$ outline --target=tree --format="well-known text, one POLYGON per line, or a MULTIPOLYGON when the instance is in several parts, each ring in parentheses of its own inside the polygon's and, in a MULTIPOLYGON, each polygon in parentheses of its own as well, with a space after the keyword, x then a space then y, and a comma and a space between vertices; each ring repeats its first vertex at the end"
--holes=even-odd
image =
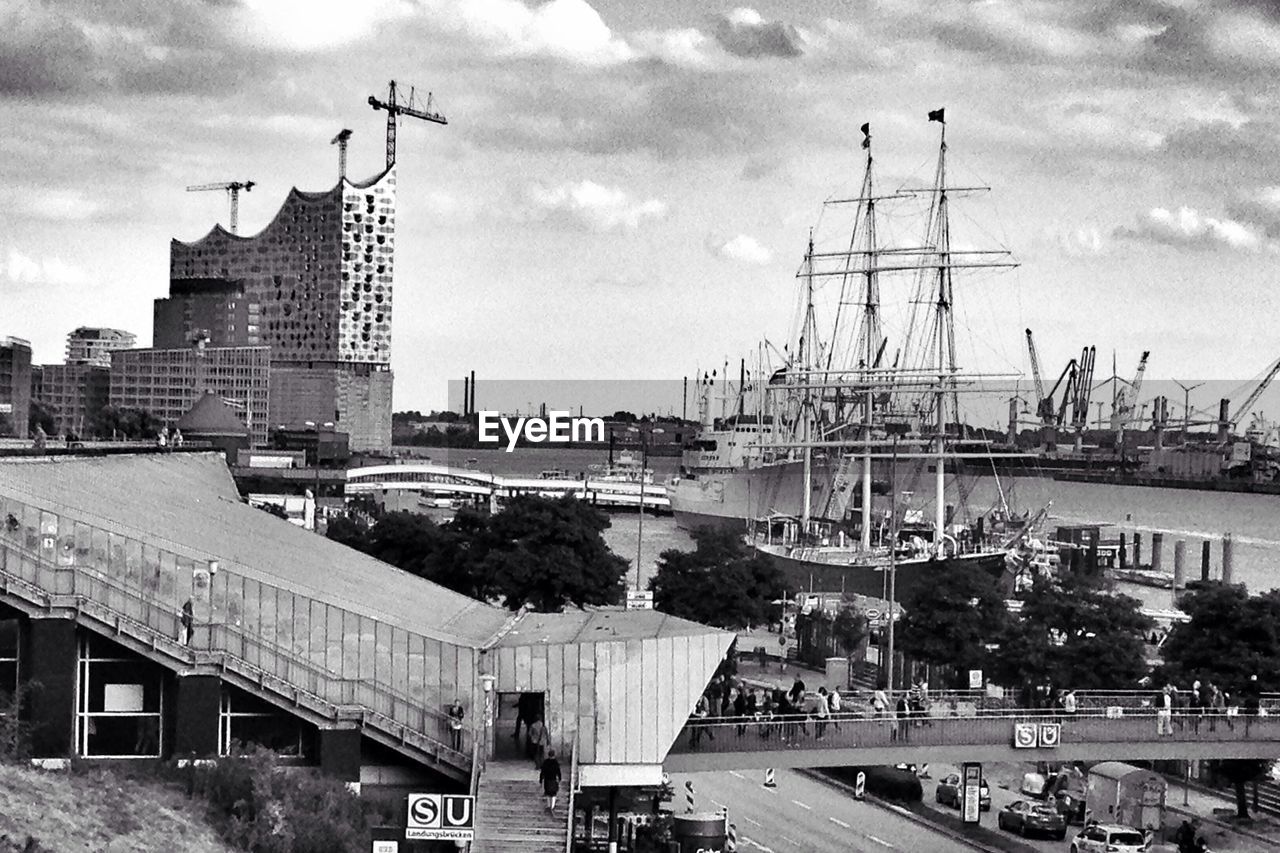
POLYGON ((145 439, 154 438, 164 426, 163 422, 150 412, 142 409, 124 408, 108 405, 90 416, 88 427, 89 432, 101 438, 119 437, 129 439, 145 439))
POLYGON ((601 534, 611 525, 608 516, 581 500, 568 495, 554 500, 535 496, 520 496, 507 501, 502 511, 489 519, 489 552, 484 559, 490 579, 508 609, 515 610, 526 605, 543 612, 560 611, 569 603, 577 606, 618 604, 622 601, 628 562, 610 551, 601 534))
POLYGON ((976 566, 963 565, 939 574, 929 583, 918 587, 903 602, 904 611, 898 626, 899 647, 915 659, 963 672, 984 667, 987 657, 986 646, 999 638, 1009 620, 1008 611, 993 578, 976 566))
POLYGON ((33 399, 30 406, 29 423, 29 433, 34 436, 38 427, 43 429, 46 435, 51 436, 56 433, 56 420, 52 410, 42 402, 33 399))
POLYGON ((1007 684, 1038 684, 1047 682, 1072 689, 1122 689, 1134 687, 1148 673, 1144 642, 1154 623, 1140 611, 1140 601, 1128 596, 1112 594, 1067 574, 1059 581, 1041 577, 1025 597, 1020 615, 1009 620, 999 639, 999 652, 992 665, 997 680, 1007 684))
MULTIPOLYGON (((1162 647, 1163 666, 1157 675, 1160 680, 1187 686, 1198 680, 1205 684, 1211 683, 1238 698, 1249 689, 1268 692, 1280 689, 1280 637, 1276 634, 1280 619, 1280 590, 1273 590, 1261 596, 1250 596, 1243 585, 1227 585, 1217 581, 1197 584, 1182 596, 1179 607, 1190 616, 1190 621, 1175 625, 1162 647), (1251 684, 1251 677, 1257 675, 1256 687, 1251 684)), ((1248 818, 1248 801, 1244 785, 1264 777, 1270 769, 1271 761, 1247 759, 1225 759, 1212 762, 1214 772, 1233 784, 1239 818, 1248 818)))
POLYGON ((1258 678, 1258 689, 1264 691, 1280 690, 1280 635, 1276 632, 1280 621, 1280 590, 1273 590, 1261 596, 1250 596, 1243 586, 1211 582, 1198 584, 1181 597, 1180 606, 1190 617, 1189 621, 1175 626, 1161 648, 1164 666, 1158 676, 1172 683, 1189 685, 1194 681, 1213 682, 1226 691, 1238 694, 1255 674, 1258 678))
POLYGON ((741 538, 732 531, 702 528, 692 533, 696 546, 693 552, 670 549, 660 554, 657 571, 649 583, 657 610, 705 624, 725 628, 741 628, 766 622, 773 602, 785 593, 784 576, 770 558, 763 554, 749 552, 741 538))

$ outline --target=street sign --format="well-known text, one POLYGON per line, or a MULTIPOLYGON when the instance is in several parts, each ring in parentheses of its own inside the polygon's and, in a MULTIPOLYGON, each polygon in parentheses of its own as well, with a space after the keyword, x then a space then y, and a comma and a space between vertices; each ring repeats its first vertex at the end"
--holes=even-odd
POLYGON ((474 797, 466 795, 428 794, 409 794, 405 838, 409 839, 474 841, 474 797))
POLYGON ((1015 722, 1013 734, 1013 747, 1017 749, 1033 749, 1037 747, 1038 743, 1038 725, 1034 722, 1015 722))
POLYGON ((648 610, 653 610, 653 592, 649 590, 630 590, 627 592, 626 607, 627 610, 637 610, 641 609, 648 610))
POLYGON ((962 822, 968 824, 978 824, 980 819, 980 790, 982 774, 980 763, 967 762, 962 765, 963 790, 962 811, 962 822))
POLYGON ((981 689, 983 686, 983 671, 980 669, 971 669, 969 672, 969 685, 970 689, 981 689))
POLYGON ((1057 723, 1041 723, 1038 731, 1039 746, 1042 748, 1054 748, 1059 745, 1061 737, 1061 724, 1057 723))

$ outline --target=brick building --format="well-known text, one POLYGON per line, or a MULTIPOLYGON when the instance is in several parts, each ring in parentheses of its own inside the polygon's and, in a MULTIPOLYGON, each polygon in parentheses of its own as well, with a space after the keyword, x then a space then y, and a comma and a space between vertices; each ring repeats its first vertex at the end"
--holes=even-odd
MULTIPOLYGON (((12 337, 0 338, 0 416, 8 421, 10 434, 17 437, 26 437, 28 433, 32 383, 32 350, 29 341, 12 337)), ((0 429, 0 436, 5 433, 0 429)))

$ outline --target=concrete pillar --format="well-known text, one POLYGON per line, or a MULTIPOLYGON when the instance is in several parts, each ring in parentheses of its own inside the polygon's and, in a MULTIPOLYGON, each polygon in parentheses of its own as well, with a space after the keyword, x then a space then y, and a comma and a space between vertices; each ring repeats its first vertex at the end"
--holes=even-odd
POLYGON ((1177 602, 1178 592, 1186 588, 1185 540, 1177 539, 1174 545, 1174 565, 1172 591, 1175 607, 1177 602))
POLYGON ((217 756, 218 752, 219 717, 222 687, 217 675, 187 675, 176 678, 176 691, 173 757, 180 758, 217 756))
POLYGON ((1122 531, 1119 535, 1118 567, 1123 569, 1127 567, 1128 560, 1127 549, 1127 538, 1126 533, 1122 531))
POLYGON ((1224 534, 1222 546, 1222 582, 1230 585, 1233 581, 1233 544, 1231 534, 1224 534))
POLYGON ((1210 569, 1211 543, 1207 540, 1202 541, 1201 564, 1201 580, 1207 583, 1210 579, 1210 569))
POLYGON ((24 680, 39 686, 32 686, 29 705, 32 728, 32 752, 34 757, 45 758, 69 757, 72 753, 74 725, 78 638, 75 623, 68 619, 33 619, 28 622, 28 640, 24 680))
POLYGON ((358 728, 319 729, 319 764, 322 772, 345 782, 358 783, 360 779, 361 757, 361 734, 358 728))
POLYGON ((1142 568, 1141 560, 1142 556, 1142 534, 1135 531, 1133 539, 1133 564, 1134 568, 1142 568))
POLYGON ((1158 573, 1162 568, 1162 556, 1163 534, 1159 532, 1152 533, 1151 546, 1151 570, 1158 573))

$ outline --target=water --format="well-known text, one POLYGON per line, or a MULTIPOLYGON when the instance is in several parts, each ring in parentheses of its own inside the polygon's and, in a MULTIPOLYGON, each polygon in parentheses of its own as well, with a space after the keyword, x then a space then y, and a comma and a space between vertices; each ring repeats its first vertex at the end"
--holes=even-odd
MULTIPOLYGON (((1172 571, 1174 540, 1186 539, 1188 579, 1199 578, 1201 542, 1211 540, 1211 573, 1217 578, 1221 564, 1221 536, 1230 532, 1234 541, 1234 579, 1257 593, 1280 586, 1280 496, 1226 493, 1056 481, 1038 476, 1001 477, 999 482, 1014 510, 1036 512, 1052 500, 1048 523, 1096 523, 1144 533, 1144 553, 1150 555, 1150 532, 1164 532, 1164 566, 1172 571)), ((413 448, 438 463, 465 466, 474 457, 477 469, 507 476, 536 476, 543 470, 561 468, 575 476, 607 461, 605 452, 581 449, 518 450, 509 454, 501 450, 413 448)), ((651 574, 660 552, 670 548, 692 550, 692 539, 669 517, 645 516, 641 551, 642 583, 651 574)), ((611 527, 604 536, 612 550, 635 564, 637 548, 637 515, 613 514, 611 527)), ((978 513, 998 504, 1000 490, 994 477, 966 478, 969 505, 978 513)), ((649 457, 648 464, 659 481, 664 481, 678 471, 678 457, 649 457)), ((1127 585, 1125 590, 1154 606, 1168 606, 1170 592, 1127 585)), ((948 479, 949 500, 955 502, 955 485, 948 479)), ((924 482, 916 485, 917 495, 928 489, 924 482)))

